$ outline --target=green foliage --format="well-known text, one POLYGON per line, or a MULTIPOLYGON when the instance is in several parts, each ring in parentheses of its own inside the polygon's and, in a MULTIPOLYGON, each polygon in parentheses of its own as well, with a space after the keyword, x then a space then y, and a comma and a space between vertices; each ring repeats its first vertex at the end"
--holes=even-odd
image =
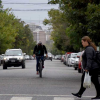
MULTIPOLYGON (((64 13, 62 11, 51 9, 48 13, 50 19, 45 19, 43 23, 46 25, 48 25, 46 24, 52 25, 52 31, 51 35, 52 39, 54 42, 55 47, 61 51, 66 51, 66 47, 69 46, 69 39, 67 35, 66 37, 66 28, 69 24, 70 23, 65 23, 66 21, 66 17, 64 13)), ((67 49, 68 51, 68 48, 67 49)))
POLYGON ((86 18, 88 23, 87 26, 87 31, 89 35, 96 44, 99 45, 100 37, 100 4, 98 5, 92 4, 88 4, 87 10, 86 14, 88 16, 86 18))
POLYGON ((43 24, 46 25, 50 23, 51 22, 47 19, 44 19, 43 24))
POLYGON ((29 30, 29 26, 27 25, 24 26, 24 22, 20 20, 17 19, 16 22, 17 20, 17 29, 18 35, 16 37, 16 41, 14 43, 14 48, 21 48, 23 51, 24 52, 30 55, 32 55, 31 49, 32 51, 35 44, 34 40, 33 39, 33 35, 30 29, 29 30))
POLYGON ((28 24, 27 26, 26 24, 24 28, 24 33, 25 37, 22 38, 26 39, 26 43, 24 40, 23 43, 23 48, 21 49, 25 50, 23 51, 30 55, 34 54, 33 53, 32 51, 34 47, 36 44, 33 39, 33 34, 29 28, 28 24))
POLYGON ((4 53, 6 49, 15 48, 20 48, 24 51, 22 52, 26 52, 28 54, 32 55, 32 51, 35 44, 36 44, 33 39, 33 35, 31 31, 32 30, 30 30, 28 25, 23 25, 26 23, 22 21, 21 20, 16 18, 13 13, 10 13, 10 9, 2 10, 1 8, 0 15, 0 54, 4 53))
POLYGON ((7 48, 11 48, 14 46, 11 44, 15 41, 15 37, 17 36, 16 30, 17 29, 13 28, 12 22, 13 24, 13 19, 15 18, 10 12, 9 14, 9 10, 7 10, 3 12, 0 12, 0 53, 4 53, 4 52, 7 48))
MULTIPOLYGON (((70 41, 70 45, 74 46, 73 47, 76 51, 80 49, 79 48, 83 45, 81 45, 81 38, 86 35, 90 36, 91 39, 98 45, 99 45, 100 41, 99 42, 100 36, 100 27, 99 29, 100 25, 100 1, 98 0, 52 0, 50 3, 58 4, 59 2, 60 8, 60 12, 61 10, 64 15, 65 13, 65 15, 66 20, 65 23, 69 23, 69 24, 66 28, 66 35, 69 37, 70 41)), ((56 34, 57 37, 59 37, 59 34, 56 34)), ((58 45, 60 45, 59 42, 58 45)))
MULTIPOLYGON (((53 44, 52 49, 50 52, 54 55, 57 55, 62 54, 62 52, 59 50, 58 50, 53 44)), ((63 54, 64 54, 65 53, 63 53, 63 54)))

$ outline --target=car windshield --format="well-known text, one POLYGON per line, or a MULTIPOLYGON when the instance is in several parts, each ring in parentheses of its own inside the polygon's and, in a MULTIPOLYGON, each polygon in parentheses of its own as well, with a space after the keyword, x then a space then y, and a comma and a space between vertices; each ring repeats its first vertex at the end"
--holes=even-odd
POLYGON ((7 56, 18 56, 22 55, 22 51, 20 50, 7 50, 5 54, 7 56))

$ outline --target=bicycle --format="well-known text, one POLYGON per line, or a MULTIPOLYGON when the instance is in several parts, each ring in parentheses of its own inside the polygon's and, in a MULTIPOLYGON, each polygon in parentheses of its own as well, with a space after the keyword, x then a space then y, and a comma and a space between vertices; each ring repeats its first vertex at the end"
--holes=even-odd
POLYGON ((38 67, 39 73, 40 78, 42 78, 42 71, 43 67, 42 66, 42 61, 41 56, 39 56, 40 58, 38 67))

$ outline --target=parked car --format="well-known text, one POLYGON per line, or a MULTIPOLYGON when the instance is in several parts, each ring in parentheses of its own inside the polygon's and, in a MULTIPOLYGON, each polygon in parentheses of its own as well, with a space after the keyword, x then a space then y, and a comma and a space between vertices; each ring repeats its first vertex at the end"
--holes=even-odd
POLYGON ((29 60, 30 58, 30 56, 29 55, 25 55, 25 60, 29 60))
POLYGON ((7 67, 13 67, 11 66, 17 67, 22 66, 23 70, 25 67, 25 58, 24 57, 25 53, 23 53, 21 49, 7 49, 5 52, 3 60, 3 69, 7 69, 7 67))
POLYGON ((1 65, 1 57, 0 59, 0 67, 1 65))
POLYGON ((52 59, 56 58, 54 57, 56 56, 52 55, 52 59))
POLYGON ((64 60, 65 55, 62 55, 61 58, 61 62, 65 61, 64 60))
POLYGON ((34 60, 34 58, 31 54, 29 57, 30 60, 34 60))
POLYGON ((66 64, 66 54, 63 59, 63 64, 66 64))
POLYGON ((66 58, 68 55, 69 54, 73 52, 67 52, 65 53, 64 62, 63 62, 66 66, 66 58))
POLYGON ((78 52, 76 58, 75 56, 75 61, 74 66, 73 66, 76 71, 78 68, 79 59, 81 55, 81 52, 78 52))
POLYGON ((79 61, 78 66, 78 73, 81 73, 82 71, 82 66, 81 61, 79 61))
POLYGON ((77 53, 70 53, 68 57, 68 66, 73 66, 75 63, 75 59, 77 55, 77 53))
POLYGON ((0 55, 1 64, 3 64, 3 61, 4 55, 0 55))
POLYGON ((66 59, 66 67, 68 64, 68 60, 69 54, 67 54, 66 59))
POLYGON ((49 51, 48 56, 49 57, 45 58, 52 61, 52 55, 49 51))
POLYGON ((83 55, 84 51, 82 51, 79 59, 78 68, 78 72, 81 73, 83 72, 82 63, 82 53, 83 55))
POLYGON ((56 55, 55 58, 57 60, 61 60, 61 55, 56 55))

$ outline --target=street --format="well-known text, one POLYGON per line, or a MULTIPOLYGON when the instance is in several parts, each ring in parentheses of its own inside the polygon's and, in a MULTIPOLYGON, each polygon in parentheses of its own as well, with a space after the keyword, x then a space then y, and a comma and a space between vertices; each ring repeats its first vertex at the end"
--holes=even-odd
MULTIPOLYGON (((8 69, 7 70, 3 70, 2 66, 0 66, 0 100, 78 100, 78 99, 72 96, 71 93, 75 93, 79 90, 81 82, 81 73, 79 73, 72 67, 68 67, 65 65, 59 60, 52 60, 54 61, 47 60, 43 63, 45 63, 43 71, 43 78, 39 78, 39 77, 40 76, 36 75, 36 67, 35 69, 36 64, 36 60, 26 60, 26 69, 22 69, 21 67, 8 67, 8 69)), ((89 100, 96 95, 94 85, 93 87, 93 83, 91 87, 92 88, 87 89, 84 93, 81 99, 82 100, 89 100)))

